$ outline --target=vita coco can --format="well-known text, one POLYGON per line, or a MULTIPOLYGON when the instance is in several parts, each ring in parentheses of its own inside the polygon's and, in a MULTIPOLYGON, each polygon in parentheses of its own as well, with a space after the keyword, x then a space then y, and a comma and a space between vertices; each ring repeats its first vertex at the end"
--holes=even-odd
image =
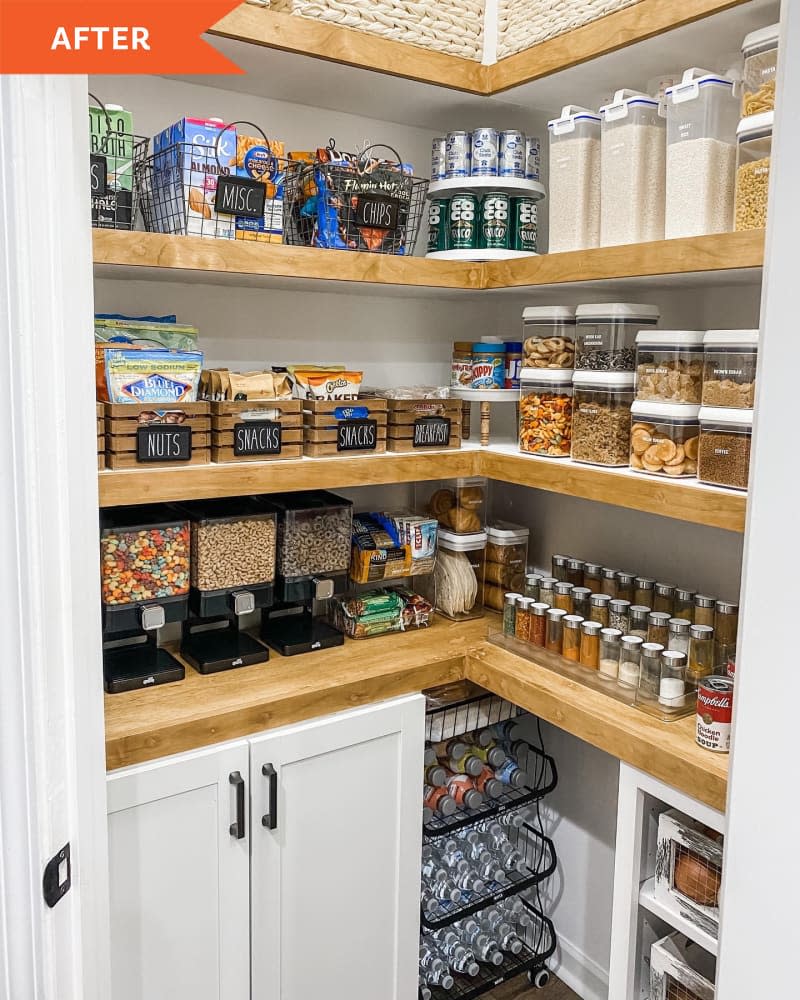
POLYGON ((448 215, 448 199, 433 199, 429 202, 428 211, 428 238, 427 253, 449 250, 448 215))
POLYGON ((512 198, 511 215, 511 234, 510 249, 535 253, 537 249, 537 215, 538 211, 535 199, 525 196, 521 196, 512 198))
POLYGON ((470 133, 465 131, 449 132, 446 137, 445 162, 445 178, 466 177, 470 175, 471 165, 471 140, 470 133))
POLYGON ((446 174, 446 141, 444 137, 438 137, 433 139, 432 144, 431 169, 431 180, 433 181, 445 179, 446 174))
POLYGON ((540 181, 541 141, 538 137, 528 136, 526 140, 525 173, 526 179, 540 181))
POLYGON ((511 220, 510 215, 510 199, 507 193, 500 191, 486 193, 481 204, 480 221, 480 247, 487 249, 508 249, 510 245, 511 220))
POLYGON ((704 679, 698 684, 696 730, 697 743, 703 748, 718 752, 729 752, 731 745, 731 735, 734 682, 731 678, 713 675, 704 679))
POLYGON ((448 229, 449 249, 453 250, 460 249, 472 250, 478 247, 478 198, 472 193, 461 193, 450 198, 447 216, 448 222, 448 229))
POLYGON ((492 128, 478 128, 471 133, 471 175, 476 176, 497 176, 498 170, 499 148, 498 144, 499 139, 497 130, 492 128))
POLYGON ((522 131, 512 130, 507 130, 499 133, 499 162, 498 175, 504 177, 525 178, 526 138, 522 131))

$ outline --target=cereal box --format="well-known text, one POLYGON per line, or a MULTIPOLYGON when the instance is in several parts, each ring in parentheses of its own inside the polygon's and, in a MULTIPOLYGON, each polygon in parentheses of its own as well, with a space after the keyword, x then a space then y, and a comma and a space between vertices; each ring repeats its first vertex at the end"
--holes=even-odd
POLYGON ((266 143, 263 138, 238 134, 236 138, 237 149, 235 163, 235 175, 262 181, 266 184, 266 198, 263 218, 259 219, 237 216, 235 220, 235 239, 282 243, 283 221, 283 192, 285 177, 284 157, 285 149, 283 142, 269 138, 266 143))

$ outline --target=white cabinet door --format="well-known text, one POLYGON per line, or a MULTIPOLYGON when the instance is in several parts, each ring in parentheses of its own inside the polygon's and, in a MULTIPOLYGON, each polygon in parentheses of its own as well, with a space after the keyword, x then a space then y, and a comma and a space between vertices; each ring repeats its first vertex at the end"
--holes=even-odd
POLYGON ((424 697, 415 695, 287 728, 251 740, 253 831, 252 856, 252 904, 253 1000, 416 1000, 421 832, 421 794, 424 736, 424 697))
POLYGON ((108 779, 108 813, 111 925, 112 1000, 250 1000, 249 932, 249 869, 248 746, 246 740, 113 772, 108 779))

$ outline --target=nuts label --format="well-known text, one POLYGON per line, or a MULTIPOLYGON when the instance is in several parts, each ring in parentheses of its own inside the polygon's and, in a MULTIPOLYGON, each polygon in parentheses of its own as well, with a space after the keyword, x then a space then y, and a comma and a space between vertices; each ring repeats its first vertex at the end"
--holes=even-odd
POLYGON ((151 424, 137 428, 137 461, 151 463, 163 462, 190 461, 192 453, 192 430, 190 426, 171 424, 151 424))

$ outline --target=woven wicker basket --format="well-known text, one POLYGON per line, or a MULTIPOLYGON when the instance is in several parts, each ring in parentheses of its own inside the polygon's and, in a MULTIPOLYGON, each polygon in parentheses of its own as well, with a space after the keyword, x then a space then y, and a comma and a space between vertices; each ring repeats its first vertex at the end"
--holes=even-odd
POLYGON ((551 38, 634 4, 639 0, 498 0, 498 38, 497 57, 501 59, 551 38))
POLYGON ((384 0, 281 0, 271 0, 266 6, 276 12, 297 14, 305 17, 324 21, 465 58, 481 61, 482 55, 485 0, 384 0))

